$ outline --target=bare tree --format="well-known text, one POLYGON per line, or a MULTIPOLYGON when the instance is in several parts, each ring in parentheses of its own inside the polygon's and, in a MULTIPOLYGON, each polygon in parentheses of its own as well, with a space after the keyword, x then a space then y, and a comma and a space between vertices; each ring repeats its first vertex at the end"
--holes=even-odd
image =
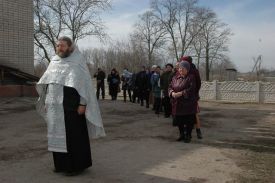
POLYGON ((60 34, 62 30, 62 26, 61 19, 62 16, 61 11, 61 2, 56 2, 56 8, 60 8, 60 14, 57 14, 50 9, 49 4, 51 2, 47 2, 43 0, 34 0, 34 43, 37 48, 38 48, 37 52, 40 56, 42 51, 46 60, 50 61, 50 56, 53 51, 55 51, 55 47, 56 41, 60 34))
POLYGON ((193 45, 195 47, 196 53, 198 53, 199 58, 203 58, 201 56, 202 54, 205 60, 205 68, 206 80, 209 81, 209 76, 212 64, 216 61, 219 60, 223 59, 225 55, 224 54, 228 51, 228 47, 229 39, 232 34, 231 30, 228 26, 227 24, 221 22, 217 17, 217 16, 212 10, 201 8, 200 11, 201 11, 200 15, 203 23, 199 24, 202 25, 202 26, 200 30, 200 34, 196 37, 196 40, 193 45))
POLYGON ((139 15, 139 20, 135 25, 135 32, 132 36, 140 40, 144 43, 144 47, 146 47, 148 58, 149 65, 153 65, 153 57, 155 50, 159 48, 165 43, 165 39, 166 31, 164 26, 154 15, 152 11, 148 11, 140 16, 139 15))
POLYGON ((143 65, 145 66, 150 64, 146 61, 148 61, 148 57, 146 55, 146 47, 145 49, 140 39, 136 39, 138 38, 130 35, 131 54, 132 56, 130 62, 129 60, 130 67, 127 68, 130 68, 133 72, 137 72, 140 71, 141 66, 143 65))
MULTIPOLYGON (((102 10, 105 10, 110 7, 110 0, 63 0, 62 6, 63 10, 62 22, 68 30, 69 30, 73 40, 76 41, 84 37, 88 36, 93 35, 97 36, 103 39, 106 35, 104 31, 104 26, 99 15, 102 10)), ((56 12, 59 13, 58 9, 54 11, 58 11, 56 12)))
POLYGON ((233 62, 230 61, 229 57, 225 56, 223 58, 218 61, 214 61, 216 62, 213 64, 211 71, 212 69, 212 79, 216 79, 220 81, 222 81, 226 80, 227 76, 227 74, 226 70, 229 69, 235 69, 236 67, 233 62))
POLYGON ((206 22, 205 9, 203 8, 197 8, 196 11, 196 16, 193 18, 194 22, 192 25, 192 30, 195 30, 196 34, 197 33, 193 40, 192 39, 191 47, 191 51, 194 56, 195 54, 195 57, 197 61, 197 69, 201 68, 200 67, 201 60, 205 58, 204 51, 204 42, 202 38, 204 32, 202 31, 204 26, 207 21, 206 22))
POLYGON ((91 70, 93 74, 98 67, 99 67, 106 71, 106 72, 110 72, 112 68, 116 68, 119 72, 123 70, 124 68, 128 68, 130 72, 136 72, 140 71, 142 65, 147 66, 149 66, 149 62, 148 64, 146 54, 146 49, 140 44, 140 40, 132 38, 131 36, 129 41, 115 41, 111 43, 107 49, 101 48, 87 49, 82 51, 85 58, 91 65, 93 69, 91 70))
POLYGON ((104 31, 104 26, 100 18, 100 12, 105 10, 110 7, 110 0, 34 0, 34 22, 35 26, 34 37, 34 44, 43 51, 44 57, 50 62, 50 55, 55 51, 55 47, 56 41, 61 34, 65 34, 70 36, 75 41, 76 41, 85 37, 93 35, 98 37, 101 39, 106 35, 104 31))
POLYGON ((201 39, 195 39, 197 40, 193 41, 192 46, 195 57, 196 55, 197 64, 196 62, 197 69, 200 69, 201 58, 204 56, 202 56, 203 52, 203 44, 201 39))
POLYGON ((193 18, 196 16, 197 0, 151 0, 151 7, 155 15, 162 23, 166 28, 171 40, 174 53, 176 60, 180 60, 178 59, 185 54, 188 49, 190 49, 192 43, 194 38, 199 34, 199 30, 193 29, 196 19, 193 18))

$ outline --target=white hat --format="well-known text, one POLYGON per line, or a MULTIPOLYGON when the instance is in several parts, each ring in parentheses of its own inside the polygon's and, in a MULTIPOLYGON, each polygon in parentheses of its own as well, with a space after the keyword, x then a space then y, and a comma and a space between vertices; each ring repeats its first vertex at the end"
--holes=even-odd
POLYGON ((152 65, 151 69, 152 68, 153 69, 157 68, 157 65, 152 65))

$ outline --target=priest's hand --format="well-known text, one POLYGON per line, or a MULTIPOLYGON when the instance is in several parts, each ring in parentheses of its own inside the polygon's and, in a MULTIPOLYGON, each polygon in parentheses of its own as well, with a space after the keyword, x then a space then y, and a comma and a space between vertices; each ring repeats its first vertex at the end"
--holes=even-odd
POLYGON ((85 114, 86 108, 86 106, 84 105, 79 105, 77 111, 79 115, 81 115, 85 114))

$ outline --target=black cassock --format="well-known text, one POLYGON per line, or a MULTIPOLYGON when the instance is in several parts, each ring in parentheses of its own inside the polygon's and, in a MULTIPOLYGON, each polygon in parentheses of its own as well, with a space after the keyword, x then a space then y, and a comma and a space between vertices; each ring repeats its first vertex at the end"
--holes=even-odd
POLYGON ((64 114, 66 134, 67 152, 68 153, 53 152, 53 156, 55 168, 56 172, 74 172, 81 171, 91 166, 92 166, 92 162, 91 155, 89 138, 86 121, 85 115, 80 115, 77 113, 77 109, 80 103, 80 96, 75 88, 63 86, 64 96, 63 100, 64 114))

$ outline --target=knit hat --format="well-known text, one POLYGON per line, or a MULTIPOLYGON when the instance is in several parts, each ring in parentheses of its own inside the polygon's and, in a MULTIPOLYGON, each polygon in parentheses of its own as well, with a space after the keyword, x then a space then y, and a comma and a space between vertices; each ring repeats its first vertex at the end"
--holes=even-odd
POLYGON ((192 61, 192 57, 190 56, 184 56, 182 57, 181 57, 180 61, 186 61, 190 63, 191 65, 192 61))
POLYGON ((190 68, 190 64, 186 61, 182 61, 179 63, 179 67, 182 68, 186 68, 186 69, 189 73, 190 68))

